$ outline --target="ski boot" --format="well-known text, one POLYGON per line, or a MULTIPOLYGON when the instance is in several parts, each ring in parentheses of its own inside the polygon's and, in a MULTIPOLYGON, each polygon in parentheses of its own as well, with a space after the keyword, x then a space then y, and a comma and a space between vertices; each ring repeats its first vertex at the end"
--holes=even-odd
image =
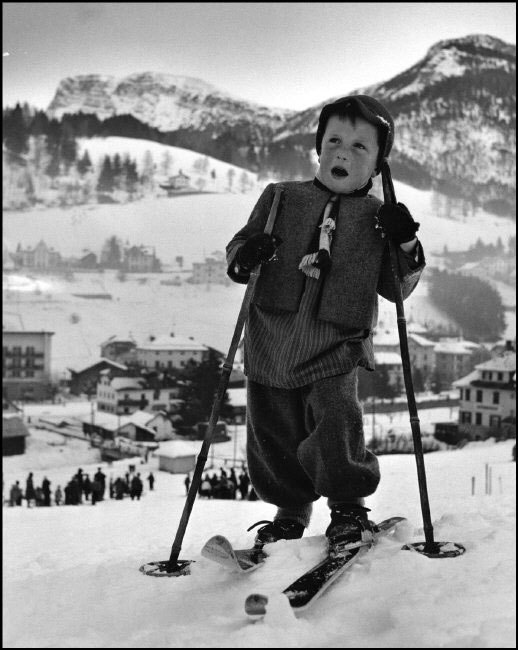
POLYGON ((262 520, 257 522, 247 529, 249 531, 261 524, 266 524, 257 531, 254 543, 254 548, 258 549, 262 549, 264 545, 275 542, 282 539, 288 540, 302 538, 305 527, 297 521, 290 519, 277 519, 273 521, 262 520))
POLYGON ((329 549, 329 555, 334 556, 342 554, 349 548, 360 546, 364 543, 368 543, 373 539, 374 523, 368 519, 367 514, 370 510, 357 504, 345 503, 331 505, 331 522, 326 530, 325 534, 328 539, 329 549))

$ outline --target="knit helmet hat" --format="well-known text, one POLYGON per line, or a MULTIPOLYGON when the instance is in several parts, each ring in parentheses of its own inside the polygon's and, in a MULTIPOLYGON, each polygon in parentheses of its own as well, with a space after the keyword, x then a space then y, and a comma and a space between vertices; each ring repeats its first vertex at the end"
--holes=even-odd
POLYGON ((328 120, 333 115, 347 115, 349 111, 360 115, 367 121, 378 128, 379 138, 379 151, 376 168, 376 173, 380 173, 382 161, 388 157, 394 141, 394 132, 395 130, 393 118, 385 107, 377 100, 367 95, 353 95, 344 97, 324 106, 320 114, 316 136, 316 151, 319 156, 321 152, 322 141, 328 120))

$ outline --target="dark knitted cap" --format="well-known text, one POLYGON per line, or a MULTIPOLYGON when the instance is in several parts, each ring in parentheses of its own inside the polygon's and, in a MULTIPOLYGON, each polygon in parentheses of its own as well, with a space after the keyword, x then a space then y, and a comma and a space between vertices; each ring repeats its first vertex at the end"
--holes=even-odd
POLYGON ((347 115, 349 112, 353 114, 358 114, 370 123, 377 127, 380 135, 379 142, 379 154, 376 169, 377 173, 379 173, 382 161, 388 157, 394 141, 394 133, 395 129, 392 117, 386 108, 377 100, 367 95, 353 95, 344 97, 324 106, 320 114, 316 136, 316 151, 319 156, 321 152, 322 140, 328 120, 333 115, 347 115))

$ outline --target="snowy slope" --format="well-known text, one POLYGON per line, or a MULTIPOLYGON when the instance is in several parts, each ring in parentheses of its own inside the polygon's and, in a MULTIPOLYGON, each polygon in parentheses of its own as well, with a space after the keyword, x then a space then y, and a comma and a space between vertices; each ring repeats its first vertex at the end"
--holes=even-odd
MULTIPOLYGON (((425 455, 435 540, 463 543, 468 551, 460 558, 438 560, 398 550, 399 544, 386 540, 356 565, 303 618, 295 619, 278 592, 324 553, 323 539, 276 543, 268 548, 269 558, 259 571, 237 578, 200 556, 201 545, 215 532, 226 534, 235 545, 247 545, 254 537, 245 529, 259 519, 272 518, 273 507, 259 502, 196 500, 179 558, 195 560, 190 577, 158 579, 142 575, 137 569, 143 562, 168 558, 185 500, 184 476, 157 472, 154 463, 136 467, 144 478, 151 468, 158 477, 154 492, 145 491, 142 501, 107 501, 100 504, 32 509, 4 508, 3 545, 4 647, 104 648, 231 647, 424 648, 515 647, 515 466, 510 459, 513 440, 502 443, 473 443, 462 450, 425 455), (262 622, 251 624, 242 609, 246 595, 253 590, 268 594, 275 606, 262 622), (483 483, 486 462, 492 470, 492 495, 484 494, 483 483), (476 495, 471 497, 471 477, 476 476, 476 495)), ((411 541, 424 540, 414 460, 411 456, 380 456, 382 479, 378 492, 367 501, 375 520, 399 514, 411 520, 411 541)), ((77 471, 78 465, 91 474, 98 466, 86 448, 75 447, 75 457, 68 467, 59 465, 60 448, 48 446, 44 467, 35 470, 36 485, 47 475, 54 487, 77 471)), ((25 480, 32 453, 42 454, 44 439, 41 431, 38 445, 32 440, 27 456, 4 459, 4 477, 7 488, 16 479, 25 480)), ((308 534, 318 535, 327 527, 328 511, 323 499, 317 502, 308 534)), ((115 464, 104 471, 115 478, 127 470, 126 464, 115 464)), ((220 445, 216 445, 216 458, 220 457, 220 445)), ((233 455, 229 441, 226 455, 233 455)))
MULTIPOLYGON (((136 338, 170 333, 171 329, 179 335, 190 336, 223 352, 228 350, 245 288, 237 284, 210 286, 198 285, 166 286, 159 283, 171 274, 147 275, 147 284, 137 282, 144 274, 127 274, 127 282, 118 282, 114 272, 75 274, 74 282, 66 282, 61 278, 47 277, 36 280, 24 276, 4 275, 4 322, 19 328, 21 317, 25 329, 47 329, 55 332, 52 342, 53 371, 63 373, 68 368, 81 369, 98 358, 100 343, 113 334, 127 336, 130 330, 136 338), (113 300, 84 300, 73 293, 111 293, 113 300)), ((226 244, 237 230, 244 225, 260 193, 252 192, 245 194, 208 194, 148 199, 124 205, 106 205, 9 213, 3 214, 3 238, 7 250, 14 251, 19 242, 24 246, 34 246, 42 239, 65 256, 81 254, 82 249, 93 250, 98 256, 104 242, 114 234, 133 245, 155 246, 157 255, 164 264, 172 264, 176 256, 184 256, 186 269, 217 251, 223 252, 226 244)), ((407 205, 421 225, 419 233, 424 246, 429 265, 433 265, 433 252, 441 252, 446 244, 449 250, 466 249, 480 237, 487 243, 496 241, 500 236, 504 245, 515 230, 514 222, 478 210, 470 213, 453 212, 453 219, 438 215, 437 196, 395 181, 398 199, 407 205)), ((448 323, 448 318, 431 305, 427 295, 425 270, 422 281, 405 304, 405 312, 409 321, 420 323, 448 323)), ((394 305, 380 301, 380 319, 385 327, 395 327, 394 305)), ((514 338, 515 312, 507 312, 508 324, 507 338, 514 338)))

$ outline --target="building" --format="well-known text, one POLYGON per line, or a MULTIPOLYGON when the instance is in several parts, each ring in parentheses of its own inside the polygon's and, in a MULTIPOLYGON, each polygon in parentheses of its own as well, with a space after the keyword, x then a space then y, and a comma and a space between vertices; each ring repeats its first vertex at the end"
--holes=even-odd
POLYGON ((97 386, 97 405, 98 411, 119 415, 129 415, 138 410, 145 410, 149 412, 168 412, 177 410, 179 388, 173 387, 162 388, 158 387, 149 387, 147 380, 142 377, 111 377, 111 371, 108 369, 100 372, 100 380, 97 386))
POLYGON ((51 397, 51 338, 55 332, 38 331, 25 331, 3 330, 3 397, 12 401, 41 401, 51 397))
POLYGON ((125 364, 134 361, 136 357, 135 350, 137 346, 136 342, 130 335, 127 337, 120 337, 113 335, 103 342, 100 347, 101 351, 101 357, 120 364, 125 364))
POLYGON ((402 360, 399 353, 382 351, 381 352, 375 351, 374 355, 375 359, 376 370, 386 369, 389 385, 393 387, 398 393, 402 392, 404 388, 404 382, 402 360))
POLYGON ((34 248, 29 247, 24 250, 19 243, 14 256, 16 266, 24 268, 29 268, 41 270, 47 270, 59 267, 62 263, 61 255, 51 247, 48 247, 42 239, 34 248))
POLYGON ((168 194, 183 190, 189 189, 190 185, 190 176, 183 173, 181 169, 180 169, 178 174, 170 177, 166 183, 160 184, 160 187, 167 190, 168 194))
POLYGON ((71 394, 80 395, 84 393, 89 396, 97 394, 97 384, 99 383, 101 372, 110 369, 112 377, 121 376, 125 376, 129 373, 127 366, 116 362, 108 358, 101 358, 99 361, 79 371, 75 371, 72 369, 68 369, 71 374, 71 377, 69 389, 71 394))
POLYGON ((30 435, 23 421, 21 416, 16 413, 7 413, 3 412, 2 439, 2 456, 20 455, 25 453, 26 443, 26 438, 30 435))
POLYGON ((199 444, 187 441, 176 440, 162 443, 154 455, 158 457, 158 470, 165 471, 175 474, 186 474, 193 471, 195 467, 197 454, 200 452, 199 444))
POLYGON ((203 263, 193 263, 191 283, 196 284, 228 284, 230 281, 227 274, 227 264, 224 257, 207 257, 203 263))
POLYGON ((433 372, 436 364, 436 355, 435 350, 436 342, 427 339, 419 334, 413 333, 409 333, 407 338, 408 342, 409 355, 412 369, 418 369, 426 376, 433 372))
POLYGON ((124 257, 122 265, 122 270, 129 272, 140 272, 144 273, 159 272, 161 271, 161 265, 160 261, 156 256, 154 247, 139 245, 141 246, 132 246, 124 250, 124 257))
POLYGON ((155 369, 165 371, 174 368, 180 369, 185 367, 190 360, 200 364, 208 358, 209 348, 197 342, 193 338, 177 337, 172 334, 170 336, 154 337, 136 348, 136 355, 138 366, 150 369, 155 369))
POLYGON ((444 388, 449 388, 456 379, 465 375, 473 369, 473 352, 479 349, 479 344, 459 338, 441 338, 439 342, 435 344, 434 350, 435 358, 435 368, 437 375, 441 378, 441 383, 444 388))
POLYGON ((454 382, 453 385, 460 390, 459 413, 459 431, 467 434, 471 439, 484 438, 493 435, 497 437, 512 437, 516 435, 516 354, 514 350, 508 349, 499 355, 483 363, 476 365, 474 371, 454 382))

